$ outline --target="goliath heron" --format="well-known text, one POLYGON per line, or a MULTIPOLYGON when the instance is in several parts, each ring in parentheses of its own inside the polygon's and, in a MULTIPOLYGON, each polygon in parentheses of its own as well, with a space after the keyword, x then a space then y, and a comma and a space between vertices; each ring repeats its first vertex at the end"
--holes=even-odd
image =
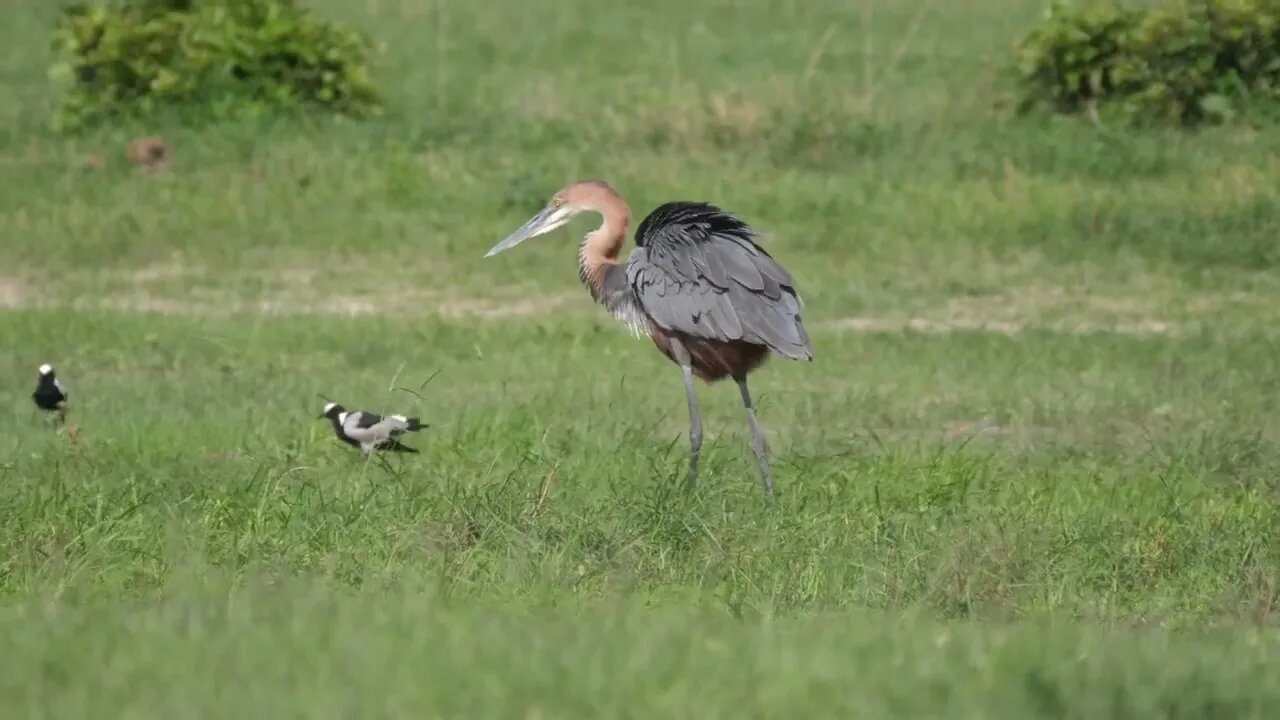
POLYGON ((637 227, 634 238, 637 247, 623 264, 618 257, 630 223, 630 209, 621 196, 604 181, 590 180, 571 184, 558 191, 540 212, 485 254, 489 257, 566 225, 576 214, 595 212, 603 223, 584 237, 579 249, 579 277, 594 299, 639 335, 649 335, 657 348, 682 369, 690 419, 690 455, 688 485, 696 484, 702 431, 693 380, 695 376, 709 384, 730 376, 737 383, 748 420, 764 493, 773 496, 766 441, 755 414, 747 383, 748 374, 763 364, 770 351, 790 359, 812 360, 812 346, 800 316, 803 305, 789 273, 755 242, 755 230, 733 215, 709 203, 678 201, 657 206, 637 227))

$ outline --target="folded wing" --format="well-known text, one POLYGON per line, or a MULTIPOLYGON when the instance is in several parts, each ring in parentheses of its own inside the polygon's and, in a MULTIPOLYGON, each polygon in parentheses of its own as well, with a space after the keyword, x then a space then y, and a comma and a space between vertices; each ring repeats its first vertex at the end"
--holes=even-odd
POLYGON ((744 341, 768 347, 782 356, 797 359, 812 359, 812 346, 800 315, 803 305, 790 274, 756 243, 752 229, 733 215, 706 203, 675 202, 660 206, 641 223, 636 232, 636 248, 626 263, 626 278, 642 310, 661 327, 701 338, 724 341, 744 341))

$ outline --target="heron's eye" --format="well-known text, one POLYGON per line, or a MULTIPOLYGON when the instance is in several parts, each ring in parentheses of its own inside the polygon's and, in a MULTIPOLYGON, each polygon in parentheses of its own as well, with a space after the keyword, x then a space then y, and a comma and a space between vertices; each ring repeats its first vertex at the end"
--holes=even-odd
POLYGON ((553 207, 561 207, 564 203, 563 199, 557 197, 553 199, 552 203, 553 207))

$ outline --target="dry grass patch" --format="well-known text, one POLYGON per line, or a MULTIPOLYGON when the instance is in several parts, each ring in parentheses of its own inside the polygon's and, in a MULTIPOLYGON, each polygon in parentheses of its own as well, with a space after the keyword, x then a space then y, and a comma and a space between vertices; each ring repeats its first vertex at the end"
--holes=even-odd
POLYGON ((18 278, 9 276, 0 276, 0 307, 15 309, 23 307, 29 295, 26 283, 18 278))
POLYGON ((1035 281, 990 294, 954 296, 917 302, 911 307, 815 322, 815 327, 857 332, 893 332, 910 331, 942 334, 959 331, 976 331, 1009 334, 1038 329, 1074 334, 1101 332, 1141 335, 1175 335, 1183 332, 1187 323, 1200 319, 1169 309, 1166 295, 1149 293, 1126 295, 1093 292, 1075 287, 1035 281))

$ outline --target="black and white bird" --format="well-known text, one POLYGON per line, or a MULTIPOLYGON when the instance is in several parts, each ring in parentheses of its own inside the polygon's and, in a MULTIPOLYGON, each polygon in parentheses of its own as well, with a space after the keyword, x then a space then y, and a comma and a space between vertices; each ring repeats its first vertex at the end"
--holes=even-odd
POLYGON ((429 426, 420 422, 419 418, 400 415, 390 415, 385 417, 366 411, 348 411, 338 403, 330 402, 325 405, 324 411, 320 417, 331 421, 336 435, 341 441, 361 449, 366 455, 375 450, 388 450, 398 452, 419 453, 416 449, 401 444, 398 439, 407 432, 417 432, 429 426))
POLYGON ((32 395, 33 400, 39 409, 50 413, 56 413, 60 419, 64 416, 69 395, 66 388, 58 378, 52 365, 45 363, 38 368, 39 376, 37 386, 32 395))

